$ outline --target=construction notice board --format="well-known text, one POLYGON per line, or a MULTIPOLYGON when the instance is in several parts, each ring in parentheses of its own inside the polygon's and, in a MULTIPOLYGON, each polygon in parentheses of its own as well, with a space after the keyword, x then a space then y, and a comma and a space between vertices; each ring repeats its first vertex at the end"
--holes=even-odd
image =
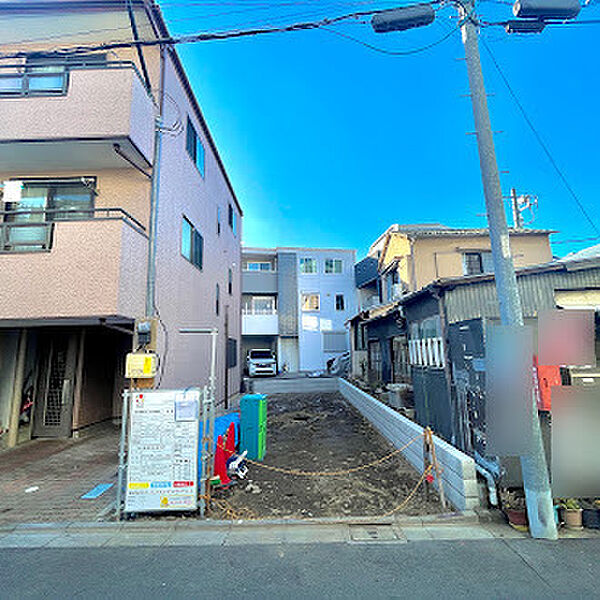
POLYGON ((198 447, 200 390, 170 391, 130 391, 130 428, 128 450, 127 482, 125 500, 125 512, 144 512, 186 510, 197 509, 198 469, 198 447))

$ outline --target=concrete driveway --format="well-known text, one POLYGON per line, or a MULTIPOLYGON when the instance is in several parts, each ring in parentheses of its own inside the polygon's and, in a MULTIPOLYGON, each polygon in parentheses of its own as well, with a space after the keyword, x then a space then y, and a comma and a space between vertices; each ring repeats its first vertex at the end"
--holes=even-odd
POLYGON ((94 521, 115 498, 119 428, 110 423, 92 428, 81 439, 55 440, 36 440, 15 449, 0 454, 0 524, 78 521, 94 521), (96 499, 82 500, 82 496, 100 483, 113 483, 112 487, 96 499))

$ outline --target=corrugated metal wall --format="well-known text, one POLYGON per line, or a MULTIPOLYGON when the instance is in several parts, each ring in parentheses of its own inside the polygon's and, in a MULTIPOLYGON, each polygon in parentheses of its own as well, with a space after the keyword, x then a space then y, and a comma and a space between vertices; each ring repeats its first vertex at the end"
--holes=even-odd
MULTIPOLYGON (((569 272, 557 271, 518 276, 518 284, 525 318, 536 316, 539 311, 555 307, 554 290, 559 289, 577 289, 600 286, 600 267, 569 272)), ((461 285, 445 291, 445 304, 449 323, 480 317, 499 318, 497 294, 494 280, 484 282, 461 285)))

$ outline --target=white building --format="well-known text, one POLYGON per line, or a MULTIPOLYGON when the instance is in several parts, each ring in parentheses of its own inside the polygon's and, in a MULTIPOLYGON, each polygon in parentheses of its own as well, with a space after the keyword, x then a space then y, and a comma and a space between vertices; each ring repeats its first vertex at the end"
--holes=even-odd
POLYGON ((242 339, 243 357, 250 348, 270 348, 277 352, 279 367, 292 372, 321 370, 326 368, 326 361, 349 349, 349 335, 344 323, 357 311, 356 292, 354 277, 355 250, 277 247, 279 248, 244 248, 242 252, 242 339))

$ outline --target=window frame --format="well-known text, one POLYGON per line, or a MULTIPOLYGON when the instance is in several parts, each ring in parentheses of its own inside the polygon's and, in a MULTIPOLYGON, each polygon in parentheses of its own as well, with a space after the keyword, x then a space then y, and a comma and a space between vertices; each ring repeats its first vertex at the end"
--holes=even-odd
POLYGON ((229 295, 233 295, 233 270, 230 266, 230 268, 228 268, 228 293, 229 295))
POLYGON ((465 276, 476 275, 484 274, 483 257, 481 251, 464 251, 463 254, 463 271, 465 276), (471 271, 470 269, 471 261, 475 256, 478 261, 479 271, 471 271))
POLYGON ((300 273, 304 275, 312 275, 318 273, 318 263, 316 258, 312 257, 302 257, 299 259, 300 273), (308 271, 305 270, 304 267, 309 262, 314 265, 314 270, 308 271))
POLYGON ((316 292, 301 292, 301 312, 309 312, 311 313, 320 312, 320 293, 316 292), (317 308, 305 308, 306 300, 310 297, 317 297, 317 308))
POLYGON ((216 316, 219 316, 220 312, 220 286, 218 282, 215 285, 215 312, 216 316))
POLYGON ((324 264, 324 274, 343 274, 343 260, 338 258, 326 258, 324 264), (339 271, 335 269, 335 265, 339 265, 339 271), (328 269, 328 263, 331 263, 331 270, 328 269))
POLYGON ((203 179, 205 178, 206 158, 206 153, 204 145, 190 116, 188 115, 187 117, 185 142, 186 152, 194 164, 197 170, 203 179))
POLYGON ((234 206, 229 202, 228 209, 228 223, 231 230, 234 236, 237 237, 237 217, 234 206))
POLYGON ((346 310, 345 305, 345 295, 342 293, 336 293, 335 296, 334 302, 335 310, 341 312, 345 311, 346 310), (341 299, 341 309, 339 306, 338 300, 341 299))
POLYGON ((265 261, 246 261, 246 265, 243 271, 250 272, 274 272, 275 270, 271 262, 265 261), (256 265, 260 267, 259 268, 253 269, 249 268, 251 265, 256 265), (268 265, 269 268, 267 269, 260 268, 263 265, 268 265))
POLYGON ((181 238, 180 245, 180 255, 197 269, 203 272, 204 244, 204 239, 202 235, 199 231, 193 224, 190 219, 183 215, 182 216, 181 238), (183 244, 184 236, 184 224, 188 225, 190 229, 189 251, 190 255, 188 257, 185 253, 183 244))

